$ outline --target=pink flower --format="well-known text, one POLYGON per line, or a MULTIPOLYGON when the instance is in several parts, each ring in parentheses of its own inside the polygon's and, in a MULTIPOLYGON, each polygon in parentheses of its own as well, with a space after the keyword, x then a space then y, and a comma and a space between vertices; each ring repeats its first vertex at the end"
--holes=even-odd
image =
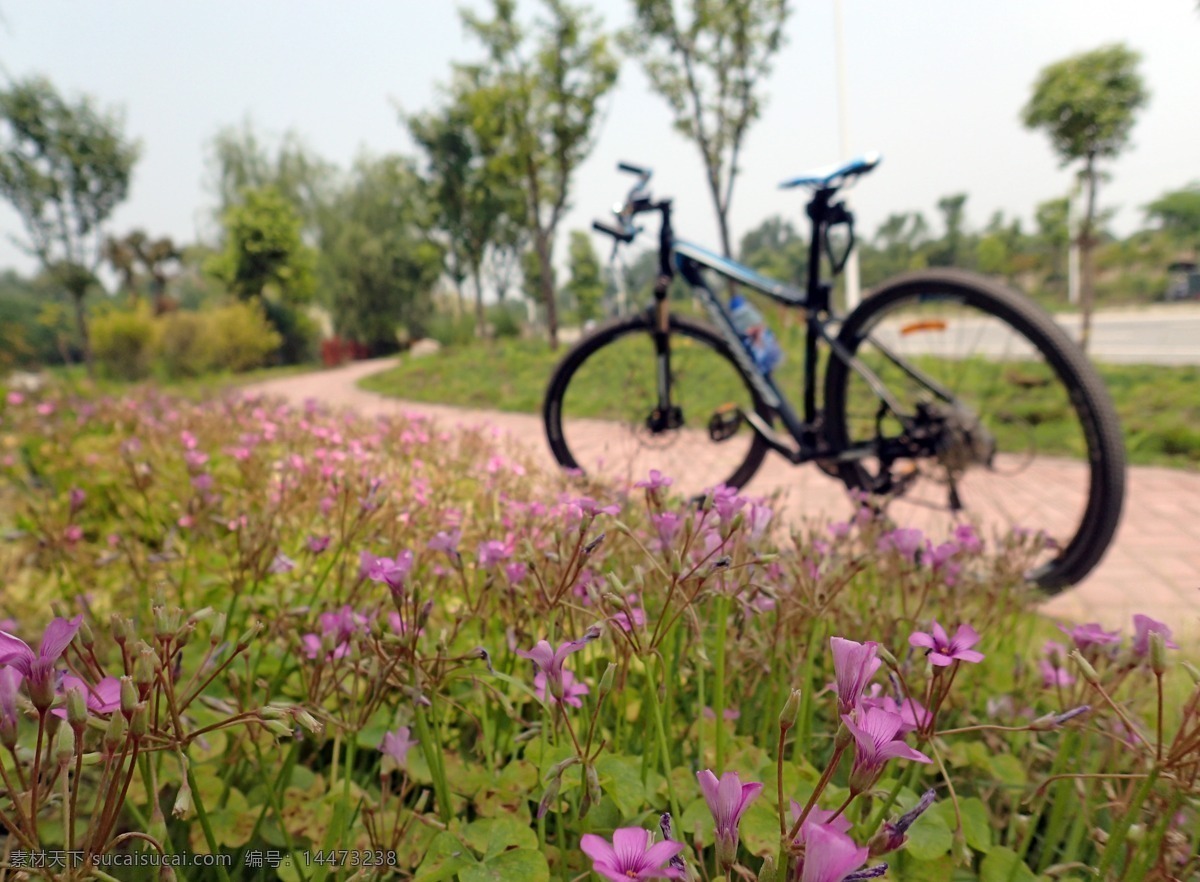
POLYGON ((521 562, 512 562, 504 565, 504 572, 510 584, 514 585, 522 581, 528 575, 528 568, 526 564, 521 562))
MULTIPOLYGON (((577 681, 573 673, 569 669, 563 668, 561 677, 562 687, 562 703, 578 708, 582 707, 582 696, 588 694, 590 690, 586 683, 577 681)), ((547 695, 547 677, 544 671, 539 671, 534 678, 534 685, 537 696, 541 701, 551 704, 557 703, 558 699, 553 695, 547 695)))
POLYGON ((649 479, 636 482, 634 486, 637 488, 644 488, 651 491, 655 491, 669 486, 674 482, 671 478, 666 476, 656 469, 651 469, 649 473, 649 479))
POLYGON ((864 864, 868 856, 868 849, 857 845, 847 834, 830 825, 814 824, 806 830, 806 845, 803 866, 800 876, 800 882, 844 882, 853 872, 864 864))
POLYGON ((292 571, 296 565, 295 561, 281 552, 277 553, 271 564, 268 568, 268 572, 272 574, 285 574, 292 571))
POLYGON ((581 840, 581 850, 592 859, 595 872, 614 882, 624 882, 655 878, 678 878, 682 873, 677 867, 671 866, 663 868, 663 864, 681 852, 685 846, 682 842, 665 841, 653 844, 653 833, 635 826, 615 829, 612 843, 594 834, 584 834, 581 840))
POLYGON ((18 391, 11 391, 7 393, 7 403, 11 406, 18 406, 24 403, 25 398, 23 394, 18 391))
POLYGON ((538 671, 545 674, 551 695, 557 698, 563 696, 563 663, 568 655, 584 647, 588 643, 600 637, 600 630, 594 627, 589 629, 581 640, 562 642, 556 651, 546 640, 539 641, 532 650, 518 650, 517 655, 532 660, 538 671))
POLYGON ((1039 663, 1039 669, 1042 675, 1043 684, 1046 688, 1065 687, 1072 685, 1076 682, 1075 678, 1064 668, 1057 666, 1047 659, 1042 659, 1039 663))
POLYGON ((855 756, 850 776, 850 787, 853 792, 860 793, 870 789, 889 759, 900 758, 926 763, 932 762, 928 757, 897 739, 903 722, 900 716, 879 708, 860 708, 852 715, 843 715, 842 719, 856 742, 855 756))
POLYGON ((683 518, 676 512, 663 512, 651 516, 651 521, 657 531, 659 540, 662 548, 668 547, 673 541, 683 523, 683 518))
POLYGON ((323 552, 329 547, 331 540, 330 536, 322 536, 310 535, 306 541, 306 546, 309 552, 315 555, 323 552))
POLYGON ((487 540, 478 546, 478 566, 484 570, 490 570, 502 561, 512 557, 512 548, 505 542, 497 540, 487 540))
POLYGON ((1089 623, 1069 629, 1062 625, 1058 625, 1059 629, 1072 638, 1079 649, 1083 651, 1092 646, 1102 646, 1119 643, 1121 639, 1120 631, 1105 631, 1099 623, 1089 623))
POLYGON ((747 521, 750 529, 749 542, 754 543, 759 541, 765 533, 773 517, 773 509, 763 504, 751 503, 747 521))
POLYGON ((727 526, 747 501, 743 498, 739 497, 736 489, 725 485, 719 485, 711 490, 712 506, 717 512, 722 527, 727 526))
POLYGON ((1175 649, 1179 648, 1171 639, 1171 629, 1165 624, 1144 615, 1138 614, 1133 617, 1135 632, 1133 647, 1134 654, 1138 656, 1146 656, 1149 651, 1149 639, 1151 633, 1157 633, 1161 635, 1167 648, 1175 649))
POLYGON ((959 524, 954 531, 954 541, 965 551, 969 553, 977 553, 981 551, 983 546, 983 542, 975 531, 974 527, 968 524, 959 524))
POLYGON ((455 559, 458 554, 458 545, 461 539, 461 529, 455 529, 450 531, 440 531, 428 542, 428 549, 435 551, 442 551, 455 559))
POLYGON ((398 553, 395 558, 376 557, 363 550, 360 556, 360 566, 366 578, 372 581, 385 583, 393 590, 401 588, 412 569, 414 558, 413 553, 409 550, 405 550, 398 553))
MULTIPOLYGON (((62 679, 60 690, 64 694, 71 689, 78 689, 85 697, 87 708, 97 714, 108 714, 120 708, 120 695, 121 685, 119 679, 111 676, 101 679, 93 688, 84 681, 72 675, 65 675, 62 679)), ((67 719, 66 707, 53 708, 51 713, 61 719, 67 719)))
POLYGON ((392 759, 397 767, 404 766, 407 752, 420 741, 410 738, 410 729, 406 726, 402 726, 393 732, 386 732, 379 749, 385 756, 392 759))
POLYGON ((885 533, 877 542, 877 547, 880 552, 894 551, 910 562, 915 562, 917 555, 924 547, 924 536, 921 530, 902 528, 885 533))
POLYGON ((56 687, 54 672, 56 664, 74 638, 82 623, 82 614, 68 620, 56 617, 45 629, 39 649, 36 654, 24 641, 6 632, 0 632, 0 665, 9 665, 27 679, 30 699, 36 709, 43 712, 53 703, 56 687))
POLYGON ((763 784, 755 782, 742 784, 737 772, 725 772, 719 780, 709 769, 696 774, 706 802, 715 822, 715 833, 718 861, 722 867, 729 868, 736 860, 739 837, 738 829, 742 815, 763 789, 763 784))
POLYGON ((16 703, 16 698, 23 678, 20 673, 9 667, 0 667, 0 742, 10 748, 15 746, 17 739, 17 728, 19 718, 16 703))
POLYGON ((867 684, 883 663, 876 656, 878 644, 872 641, 863 644, 833 636, 830 641, 832 651, 839 707, 839 713, 848 714, 859 701, 867 684))
POLYGON ((946 632, 935 619, 932 625, 932 634, 924 632, 916 632, 909 637, 910 646, 926 648, 930 663, 936 666, 948 666, 957 660, 974 663, 982 661, 986 656, 970 648, 980 641, 980 635, 968 625, 960 625, 952 639, 948 637, 946 632))
MULTIPOLYGON (((835 818, 833 810, 826 810, 814 805, 793 842, 804 845, 807 837, 807 831, 814 826, 828 826, 842 833, 848 833, 854 824, 841 814, 835 818)), ((798 820, 802 813, 803 809, 800 803, 795 800, 791 800, 791 814, 793 821, 798 820)))

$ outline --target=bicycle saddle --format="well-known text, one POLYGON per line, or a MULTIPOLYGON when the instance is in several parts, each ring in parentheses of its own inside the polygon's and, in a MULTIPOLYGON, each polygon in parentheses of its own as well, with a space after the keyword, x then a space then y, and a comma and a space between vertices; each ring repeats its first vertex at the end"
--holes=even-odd
POLYGON ((841 184, 852 177, 868 173, 882 161, 881 154, 873 151, 838 165, 824 166, 782 183, 779 188, 786 189, 802 186, 808 186, 822 189, 841 184))

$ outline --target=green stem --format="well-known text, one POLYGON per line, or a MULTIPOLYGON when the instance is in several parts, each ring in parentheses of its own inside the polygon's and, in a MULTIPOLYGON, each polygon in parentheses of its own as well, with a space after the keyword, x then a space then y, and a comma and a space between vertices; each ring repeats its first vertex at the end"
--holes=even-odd
POLYGON ((1133 822, 1140 814, 1141 808, 1157 780, 1160 773, 1160 768, 1156 764, 1135 792, 1133 799, 1118 814, 1096 872, 1096 878, 1103 880, 1107 878, 1107 873, 1112 867, 1124 845, 1129 829, 1133 822))
MULTIPOLYGON (((189 785, 192 791, 193 801, 210 854, 217 855, 219 851, 219 846, 212 830, 204 804, 189 761, 189 765, 186 773, 189 785)), ((218 861, 215 866, 222 882, 230 882, 230 877, 222 862, 218 861)))
MULTIPOLYGON (((673 787, 671 776, 671 764, 661 705, 658 696, 657 685, 653 676, 647 676, 647 691, 657 737, 661 766, 667 785, 669 801, 673 817, 682 818, 679 803, 673 787)), ((655 656, 651 656, 647 661, 647 673, 652 672, 655 656)))
POLYGON ((715 731, 716 761, 716 772, 718 776, 724 773, 725 765, 725 745, 726 737, 724 713, 726 705, 726 643, 728 623, 728 597, 722 596, 717 599, 716 608, 717 635, 714 678, 714 707, 716 727, 715 731))
POLYGON ((430 709, 417 707, 414 722, 419 738, 422 751, 433 778, 434 794, 438 804, 438 813, 442 822, 448 824, 452 817, 452 808, 448 783, 442 761, 440 741, 435 743, 427 716, 430 709))

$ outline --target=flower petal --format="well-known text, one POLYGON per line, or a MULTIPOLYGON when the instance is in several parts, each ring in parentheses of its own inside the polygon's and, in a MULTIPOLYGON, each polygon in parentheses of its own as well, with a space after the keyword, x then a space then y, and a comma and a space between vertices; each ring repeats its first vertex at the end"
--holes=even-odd
POLYGON ((580 845, 581 850, 595 862, 615 865, 616 859, 616 854, 611 844, 600 836, 593 834, 583 834, 580 845))
POLYGON ((925 632, 914 632, 909 639, 910 646, 931 649, 937 648, 932 636, 925 632))
POLYGON ((82 623, 82 613, 69 620, 58 618, 54 619, 47 627, 44 633, 38 656, 44 659, 53 660, 59 659, 78 631, 82 623))

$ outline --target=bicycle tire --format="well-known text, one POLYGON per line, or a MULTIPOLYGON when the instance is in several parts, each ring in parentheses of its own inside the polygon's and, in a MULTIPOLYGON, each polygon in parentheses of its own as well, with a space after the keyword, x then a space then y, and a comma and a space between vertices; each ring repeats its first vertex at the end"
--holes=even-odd
MULTIPOLYGON (((556 462, 563 468, 584 471, 585 455, 580 449, 572 449, 572 432, 565 426, 573 420, 570 411, 564 404, 581 369, 600 352, 624 340, 642 337, 653 347, 653 313, 648 311, 633 316, 618 318, 605 323, 583 338, 568 351, 551 375, 543 405, 543 418, 547 439, 556 462)), ((725 340, 710 326, 687 317, 672 314, 668 322, 672 369, 673 396, 677 394, 678 367, 685 350, 680 344, 688 341, 710 350, 740 378, 744 399, 768 426, 775 416, 739 367, 725 340)), ((725 475, 714 475, 710 484, 692 480, 698 492, 690 493, 683 488, 686 484, 655 460, 653 453, 639 458, 636 468, 628 477, 644 478, 650 468, 657 468, 677 481, 673 489, 693 498, 700 497, 699 487, 707 488, 721 483, 740 489, 749 481, 761 465, 769 448, 762 438, 753 433, 753 439, 745 438, 745 457, 735 450, 730 454, 738 463, 725 475)), ((706 407, 696 414, 683 406, 684 426, 671 432, 689 432, 706 427, 703 418, 710 415, 706 407)), ((655 377, 655 363, 651 356, 645 359, 643 373, 655 377)), ((702 438, 707 444, 716 445, 708 436, 688 435, 687 441, 695 446, 702 438)), ((638 431, 638 423, 630 422, 622 426, 633 435, 638 431)), ((742 424, 738 432, 751 432, 750 426, 742 424)), ((633 411, 639 420, 645 415, 643 409, 633 411)), ((629 391, 628 383, 622 390, 622 394, 629 391)), ((644 351, 653 357, 651 348, 644 351)))
MULTIPOLYGON (((972 308, 985 316, 972 332, 979 341, 1008 328, 1034 349, 1018 366, 1035 365, 1039 354, 1053 373, 1080 423, 1081 443, 1086 445, 1086 491, 1081 473, 1071 479, 1085 498, 1073 536, 1058 543, 1058 555, 1040 563, 1027 575, 1048 595, 1080 582, 1099 563, 1109 546, 1119 523, 1125 490, 1125 452, 1120 425, 1109 393, 1085 354, 1048 315, 1022 295, 990 280, 965 271, 948 269, 920 271, 899 276, 871 292, 846 320, 836 340, 849 354, 895 365, 874 346, 891 346, 912 328, 941 334, 951 327, 951 322, 906 325, 893 318, 907 307, 928 306, 930 311, 972 308)), ((854 443, 848 413, 848 386, 858 374, 836 351, 830 354, 825 383, 826 437, 833 450, 843 450, 854 443)), ((849 488, 863 490, 872 487, 878 476, 859 460, 839 464, 840 475, 849 488)), ((979 419, 1017 424, 1011 431, 1035 438, 1041 430, 1037 414, 1022 419, 1014 416, 1011 409, 990 415, 978 410, 979 419)), ((994 352, 971 361, 959 351, 942 359, 948 364, 957 360, 959 375, 996 363, 994 352)), ((1010 403, 1052 393, 1043 390, 1046 373, 1024 378, 1014 371, 1002 379, 1010 383, 1032 382, 1025 399, 1010 397, 1010 403)), ((1062 474, 1079 472, 1079 462, 1060 459, 1054 461, 1062 474)), ((910 364, 922 358, 934 365, 928 344, 913 342, 916 351, 926 344, 924 352, 909 359, 910 364)), ((954 382, 964 386, 968 381, 960 375, 954 382)), ((1017 484, 1010 484, 1014 499, 1017 484)), ((993 466, 988 474, 999 474, 993 466)))

